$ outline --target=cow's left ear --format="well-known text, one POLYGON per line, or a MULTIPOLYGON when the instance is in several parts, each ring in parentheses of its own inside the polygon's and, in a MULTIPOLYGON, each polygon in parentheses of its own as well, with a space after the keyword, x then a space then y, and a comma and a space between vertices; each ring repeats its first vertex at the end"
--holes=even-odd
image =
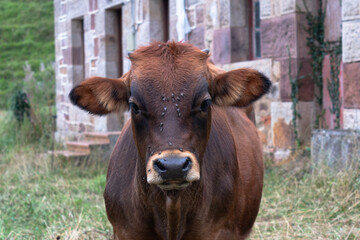
POLYGON ((258 99, 269 91, 271 85, 271 81, 265 76, 261 73, 255 70, 254 69, 243 69, 238 69, 223 73, 217 75, 213 80, 211 93, 214 104, 221 106, 229 106, 244 107, 250 104, 258 99))

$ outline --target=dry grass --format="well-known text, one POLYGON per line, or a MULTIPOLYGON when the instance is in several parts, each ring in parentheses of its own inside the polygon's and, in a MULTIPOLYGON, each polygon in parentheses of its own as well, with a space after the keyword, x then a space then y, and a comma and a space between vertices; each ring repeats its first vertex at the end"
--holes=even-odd
MULTIPOLYGON (((107 220, 102 195, 105 184, 106 165, 92 162, 85 167, 81 166, 76 167, 72 164, 57 159, 54 170, 50 168, 50 159, 36 151, 36 146, 24 147, 17 151, 4 154, 0 161, 0 239, 66 239, 112 239, 112 229, 107 220)), ((347 172, 331 173, 323 168, 322 171, 312 170, 311 165, 304 157, 301 161, 294 162, 281 166, 267 166, 263 198, 259 215, 250 239, 360 239, 360 170, 357 168, 347 172)))
POLYGON ((334 172, 324 166, 320 167, 311 166, 310 161, 303 157, 299 162, 292 162, 283 166, 273 167, 267 168, 265 179, 264 193, 260 212, 253 230, 252 239, 360 239, 360 171, 358 167, 348 171, 334 172))

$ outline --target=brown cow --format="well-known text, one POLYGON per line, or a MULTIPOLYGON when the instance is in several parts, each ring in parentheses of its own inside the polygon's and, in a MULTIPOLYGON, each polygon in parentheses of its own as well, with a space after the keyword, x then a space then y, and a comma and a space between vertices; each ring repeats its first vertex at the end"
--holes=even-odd
POLYGON ((239 69, 227 72, 215 67, 208 58, 208 54, 187 43, 156 43, 141 48, 129 55, 132 65, 131 70, 119 79, 93 77, 83 82, 72 90, 69 96, 73 103, 91 113, 100 115, 131 108, 131 121, 127 122, 116 144, 110 160, 104 196, 108 218, 113 226, 115 239, 136 240, 153 240, 157 239, 180 240, 217 239, 243 239, 248 236, 258 213, 262 193, 263 179, 263 168, 262 149, 256 129, 245 113, 244 108, 267 92, 271 84, 265 76, 255 70, 247 69, 239 69))

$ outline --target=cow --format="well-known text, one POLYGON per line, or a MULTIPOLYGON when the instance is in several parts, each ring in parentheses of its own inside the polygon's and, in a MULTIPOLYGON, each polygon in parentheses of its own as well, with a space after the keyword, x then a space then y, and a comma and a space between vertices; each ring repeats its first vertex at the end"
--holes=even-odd
POLYGON ((114 238, 118 240, 183 240, 244 239, 248 237, 259 210, 262 193, 264 168, 261 143, 255 126, 246 113, 247 108, 269 90, 271 83, 267 77, 253 69, 238 69, 226 72, 213 64, 207 51, 202 51, 189 43, 170 41, 166 43, 155 42, 137 49, 129 55, 131 69, 119 79, 92 77, 82 82, 71 90, 69 96, 72 103, 93 114, 104 115, 113 112, 120 112, 130 109, 132 117, 124 126, 110 158, 104 195, 107 216, 113 227, 114 238))

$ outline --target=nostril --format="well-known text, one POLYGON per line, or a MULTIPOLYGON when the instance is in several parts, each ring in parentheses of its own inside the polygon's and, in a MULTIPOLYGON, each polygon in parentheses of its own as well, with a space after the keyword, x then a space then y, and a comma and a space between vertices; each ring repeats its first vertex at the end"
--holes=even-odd
POLYGON ((166 169, 164 165, 157 159, 158 160, 154 161, 154 165, 157 169, 158 170, 161 172, 166 172, 166 169))
POLYGON ((183 171, 188 171, 191 167, 191 161, 189 157, 187 157, 185 162, 182 168, 183 171))

